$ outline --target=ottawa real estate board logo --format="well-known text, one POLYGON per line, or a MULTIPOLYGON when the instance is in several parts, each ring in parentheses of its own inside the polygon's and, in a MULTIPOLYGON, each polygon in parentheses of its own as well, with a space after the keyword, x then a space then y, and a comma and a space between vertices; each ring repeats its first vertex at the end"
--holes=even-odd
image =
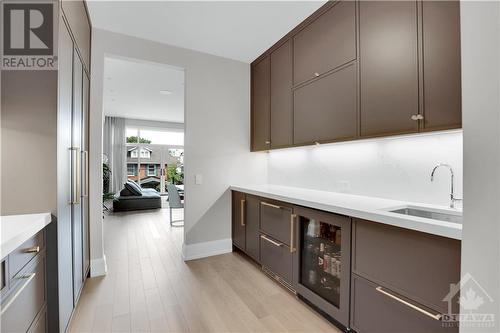
POLYGON ((54 24, 56 16, 57 3, 44 1, 1 1, 1 14, 2 22, 1 27, 2 31, 1 36, 2 57, 1 62, 2 70, 48 70, 57 69, 56 59, 57 60, 56 36, 54 24))

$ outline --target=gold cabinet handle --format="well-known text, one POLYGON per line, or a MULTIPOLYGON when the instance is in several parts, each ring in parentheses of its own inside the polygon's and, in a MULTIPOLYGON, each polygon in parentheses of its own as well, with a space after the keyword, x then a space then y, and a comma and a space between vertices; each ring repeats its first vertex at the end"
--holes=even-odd
POLYGON ((275 241, 269 238, 264 235, 261 235, 260 237, 265 240, 269 242, 278 247, 280 247, 284 244, 275 241))
POLYGON ((433 314, 427 311, 400 298, 386 291, 380 286, 379 286, 375 288, 378 292, 395 300, 419 312, 435 320, 441 320, 442 316, 441 314, 433 314))
POLYGON ((243 198, 240 203, 240 222, 241 226, 245 226, 245 211, 244 213, 245 207, 245 201, 243 198))
POLYGON ((40 252, 40 248, 39 246, 35 246, 24 250, 25 253, 36 253, 40 252))
POLYGON ((290 219, 290 253, 294 253, 296 250, 294 243, 294 234, 295 218, 298 216, 295 214, 291 214, 290 219))
POLYGON ((424 119, 423 115, 419 114, 414 114, 416 115, 412 115, 411 118, 411 119, 415 121, 422 120, 424 119))
POLYGON ((0 316, 3 315, 14 302, 17 298, 33 279, 35 277, 36 273, 32 273, 32 274, 25 276, 21 276, 17 278, 25 280, 23 284, 3 303, 1 307, 0 316))
POLYGON ((269 141, 265 141, 265 144, 268 145, 272 142, 269 141))
POLYGON ((277 205, 272 204, 265 202, 261 201, 260 204, 266 206, 278 209, 282 209, 282 207, 277 205))

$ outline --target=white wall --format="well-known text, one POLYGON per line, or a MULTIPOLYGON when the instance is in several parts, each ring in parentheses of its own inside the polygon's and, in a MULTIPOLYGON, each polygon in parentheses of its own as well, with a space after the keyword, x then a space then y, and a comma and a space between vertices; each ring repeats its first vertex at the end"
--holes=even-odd
POLYGON ((91 119, 91 205, 91 258, 97 262, 103 258, 101 198, 101 183, 102 121, 103 117, 102 96, 104 65, 105 56, 116 56, 176 66, 185 70, 185 190, 186 197, 185 208, 185 256, 191 257, 208 254, 212 251, 231 251, 230 230, 230 195, 228 188, 230 184, 262 182, 267 178, 265 155, 251 154, 249 150, 250 92, 250 69, 248 64, 137 38, 96 29, 93 29, 92 52, 91 119), (202 174, 203 185, 194 185, 194 174, 202 174), (197 242, 196 247, 189 247, 197 242))
POLYGON ((440 133, 358 141, 272 151, 268 154, 269 168, 268 173, 269 183, 348 193, 417 202, 448 205, 450 189, 450 172, 445 169, 438 170, 434 182, 430 182, 430 174, 433 167, 439 162, 451 164, 455 172, 455 193, 460 198, 462 194, 462 131, 440 133))
POLYGON ((470 1, 461 3, 462 80, 463 119, 464 139, 464 214, 462 252, 462 274, 469 273, 477 280, 492 298, 494 302, 490 303, 487 297, 482 297, 485 303, 472 313, 494 314, 496 318, 496 327, 480 329, 476 326, 461 328, 460 332, 500 332, 500 216, 499 212, 500 200, 500 3, 496 1, 488 2, 470 1))

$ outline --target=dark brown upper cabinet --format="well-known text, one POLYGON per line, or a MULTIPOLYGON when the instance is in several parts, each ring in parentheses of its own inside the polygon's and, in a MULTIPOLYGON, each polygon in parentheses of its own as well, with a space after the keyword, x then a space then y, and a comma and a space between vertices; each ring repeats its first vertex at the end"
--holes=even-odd
POLYGON ((271 66, 271 112, 271 148, 277 148, 290 146, 293 142, 292 134, 293 132, 292 85, 292 51, 291 40, 288 40, 276 50, 272 52, 270 56, 271 66))
POLYGON ((290 32, 252 63, 252 151, 331 142, 459 128, 461 124, 460 1, 329 1, 290 32))
POLYGON ((252 74, 252 103, 251 107, 252 111, 251 116, 252 128, 251 141, 252 151, 256 151, 267 150, 271 148, 270 125, 270 57, 268 55, 257 64, 252 66, 251 74, 252 74))
POLYGON ((423 131, 429 131, 461 127, 461 76, 460 45, 460 6, 459 1, 422 1, 423 42, 423 109, 423 131))
POLYGON ((417 3, 413 1, 361 1, 359 5, 360 41, 360 136, 365 137, 381 136, 395 134, 413 133, 418 131, 419 96, 417 22, 417 3))
POLYGON ((344 67, 306 85, 294 90, 294 144, 296 145, 352 139, 356 138, 356 67, 354 62, 344 67))
POLYGON ((355 1, 338 2, 338 3, 320 16, 293 37, 294 69, 294 84, 298 84, 323 74, 356 58, 356 28, 355 1))

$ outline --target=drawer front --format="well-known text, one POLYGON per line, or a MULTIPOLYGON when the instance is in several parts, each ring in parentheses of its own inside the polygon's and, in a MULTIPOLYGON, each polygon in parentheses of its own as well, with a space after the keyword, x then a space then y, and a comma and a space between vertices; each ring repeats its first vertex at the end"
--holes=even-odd
POLYGON ((14 277, 25 265, 43 249, 44 245, 44 232, 43 230, 25 242, 14 251, 9 254, 9 258, 8 262, 9 266, 9 272, 10 278, 14 277))
POLYGON ((36 261, 27 269, 21 272, 12 282, 11 289, 8 296, 2 302, 2 309, 1 322, 2 332, 6 333, 11 332, 27 332, 27 331, 45 304, 45 257, 39 256, 36 261))
POLYGON ((294 84, 300 83, 315 77, 346 63, 356 58, 356 29, 355 6, 354 1, 342 1, 335 5, 296 35, 293 41, 294 57, 294 84))
POLYGON ((291 235, 292 211, 292 207, 284 205, 278 202, 270 201, 263 199, 260 204, 261 205, 260 214, 260 229, 265 233, 285 244, 290 245, 291 235))
MULTIPOLYGON (((423 332, 430 333, 445 333, 458 332, 458 327, 444 327, 443 322, 430 317, 409 306, 404 304, 377 290, 378 285, 358 276, 353 275, 352 286, 352 307, 351 326, 357 333, 388 333, 392 332, 397 333, 419 333, 423 332)), ((432 314, 436 314, 435 312, 407 299, 404 300, 409 303, 432 314)), ((402 298, 390 290, 382 289, 386 293, 402 298)))
POLYGON ((400 228, 388 226, 373 222, 354 219, 353 234, 353 272, 431 308, 437 311, 447 312, 447 303, 442 301, 450 290, 450 284, 459 282, 460 276, 460 241, 400 228))
POLYGON ((290 253, 290 248, 285 244, 276 240, 269 236, 261 234, 260 239, 260 248, 261 264, 269 269, 273 272, 281 277, 285 281, 291 284, 292 280, 292 253, 290 253))

